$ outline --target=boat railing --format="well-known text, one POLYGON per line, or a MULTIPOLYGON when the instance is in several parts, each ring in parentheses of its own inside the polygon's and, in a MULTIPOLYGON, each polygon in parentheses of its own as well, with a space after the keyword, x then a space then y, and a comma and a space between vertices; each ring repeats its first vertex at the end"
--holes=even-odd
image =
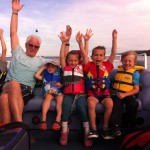
POLYGON ((145 53, 138 54, 138 59, 137 59, 137 62, 140 65, 144 66, 145 69, 147 69, 148 68, 148 58, 147 58, 147 54, 145 53), (141 59, 139 59, 139 57, 141 57, 141 59), (142 57, 141 56, 142 56, 142 57))
MULTIPOLYGON (((142 54, 138 54, 137 58, 137 62, 136 65, 144 66, 145 69, 149 68, 148 67, 148 61, 147 54, 145 53, 140 53, 142 54)), ((117 66, 121 65, 121 54, 117 54, 114 61, 114 68, 117 68, 117 66)), ((109 56, 106 56, 107 59, 109 56)))
MULTIPOLYGON (((137 61, 137 65, 145 66, 144 67, 146 70, 148 67, 148 61, 147 54, 145 53, 140 53, 142 54, 138 54, 137 61)), ((114 68, 117 68, 117 66, 121 65, 121 54, 117 54, 115 57, 114 64, 114 68)), ((46 56, 46 58, 53 58, 51 59, 56 58, 60 58, 57 56, 46 56)), ((11 59, 11 58, 10 56, 8 60, 7 58, 8 63, 8 67, 11 59)), ((109 56, 110 55, 106 55, 106 60, 109 56)), ((89 60, 91 60, 91 58, 89 55, 89 60)))

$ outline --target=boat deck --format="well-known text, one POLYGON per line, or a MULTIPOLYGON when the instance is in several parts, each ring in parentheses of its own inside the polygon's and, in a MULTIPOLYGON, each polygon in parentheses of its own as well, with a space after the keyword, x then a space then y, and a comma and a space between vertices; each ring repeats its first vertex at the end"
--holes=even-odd
POLYGON ((122 140, 125 134, 125 131, 120 138, 111 140, 104 140, 100 135, 99 139, 95 140, 92 147, 88 148, 84 147, 82 139, 82 134, 77 131, 70 131, 69 134, 69 138, 67 146, 61 146, 59 143, 59 135, 60 133, 56 131, 52 131, 50 130, 46 131, 32 130, 30 131, 31 137, 31 150, 67 150, 69 149, 74 150, 100 150, 118 150, 120 146, 122 140))

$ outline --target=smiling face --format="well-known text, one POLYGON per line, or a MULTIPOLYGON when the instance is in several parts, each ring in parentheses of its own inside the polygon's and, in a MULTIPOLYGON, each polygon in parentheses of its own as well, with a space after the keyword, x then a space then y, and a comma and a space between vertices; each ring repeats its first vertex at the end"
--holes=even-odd
POLYGON ((95 64, 95 65, 99 65, 100 66, 103 62, 105 59, 105 50, 103 49, 97 49, 93 50, 93 52, 91 58, 95 64))
POLYGON ((129 55, 125 56, 122 60, 122 64, 124 69, 127 70, 132 68, 135 64, 135 55, 129 55))
POLYGON ((52 73, 57 70, 57 66, 52 64, 48 64, 47 69, 49 73, 52 73))
POLYGON ((75 68, 79 63, 79 56, 75 54, 69 54, 66 61, 67 61, 67 64, 73 68, 75 68))
POLYGON ((35 38, 36 37, 31 37, 26 43, 25 48, 26 46, 26 55, 30 57, 35 57, 40 47, 40 43, 39 39, 35 38))

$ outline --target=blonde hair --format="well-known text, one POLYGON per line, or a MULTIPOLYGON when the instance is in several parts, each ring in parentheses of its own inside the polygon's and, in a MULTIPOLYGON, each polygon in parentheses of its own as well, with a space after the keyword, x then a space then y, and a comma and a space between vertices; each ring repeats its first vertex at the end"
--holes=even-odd
POLYGON ((134 55, 135 57, 135 64, 137 61, 137 53, 135 51, 131 50, 124 52, 121 56, 121 60, 122 62, 124 58, 129 55, 134 55))

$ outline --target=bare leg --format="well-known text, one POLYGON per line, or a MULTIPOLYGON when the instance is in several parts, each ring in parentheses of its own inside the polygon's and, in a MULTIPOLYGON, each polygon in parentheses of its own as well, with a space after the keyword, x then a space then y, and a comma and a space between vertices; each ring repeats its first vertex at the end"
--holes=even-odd
POLYGON ((88 109, 89 119, 90 125, 92 129, 96 129, 96 106, 98 102, 98 100, 96 98, 92 97, 88 97, 87 102, 88 100, 88 109))
POLYGON ((47 93, 43 101, 42 108, 42 121, 46 121, 46 117, 48 110, 50 106, 51 101, 54 97, 52 95, 48 94, 47 93))
POLYGON ((1 121, 5 123, 10 123, 11 121, 11 115, 9 106, 8 95, 7 93, 2 93, 0 97, 0 107, 1 121))
POLYGON ((4 92, 8 93, 8 99, 10 111, 14 120, 14 121, 18 121, 22 122, 22 118, 23 106, 23 100, 21 92, 20 84, 16 81, 14 80, 12 81, 11 81, 5 84, 3 89, 3 93, 4 92))
POLYGON ((105 107, 104 118, 104 129, 108 129, 109 127, 109 121, 112 113, 113 103, 112 99, 110 98, 105 98, 102 102, 102 103, 105 107))
POLYGON ((63 94, 56 96, 56 110, 57 114, 56 117, 56 121, 60 122, 61 120, 62 108, 63 94))

